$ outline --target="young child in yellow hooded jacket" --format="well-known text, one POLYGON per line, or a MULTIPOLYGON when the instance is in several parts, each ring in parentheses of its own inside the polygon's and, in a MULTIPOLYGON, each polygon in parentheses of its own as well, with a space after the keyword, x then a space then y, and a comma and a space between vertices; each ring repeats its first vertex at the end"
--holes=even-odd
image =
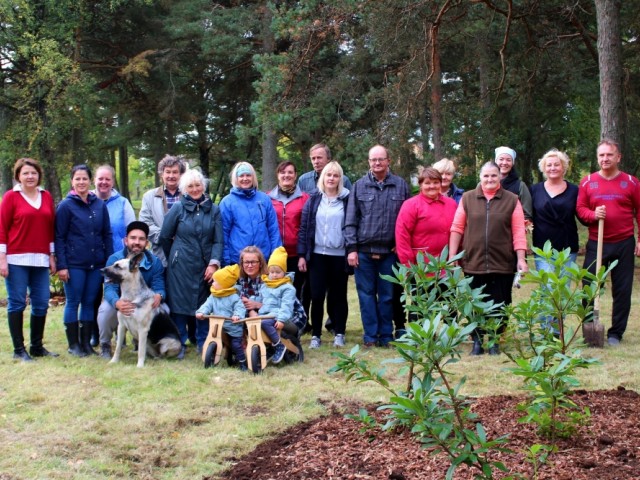
POLYGON ((258 315, 273 315, 273 319, 263 319, 261 323, 262 329, 272 342, 275 352, 270 362, 278 363, 282 360, 287 348, 282 344, 278 330, 283 324, 291 321, 294 314, 294 306, 296 299, 296 293, 291 277, 287 275, 286 269, 287 261, 287 253, 284 247, 278 247, 272 254, 268 262, 268 275, 262 275, 263 284, 261 288, 262 306, 259 310, 258 315))
POLYGON ((236 264, 217 270, 213 275, 213 282, 211 288, 211 294, 206 301, 196 312, 196 319, 203 319, 205 315, 218 315, 232 318, 234 321, 224 320, 223 329, 231 339, 231 347, 232 351, 235 356, 241 370, 247 370, 247 363, 245 351, 243 347, 243 324, 233 322, 246 317, 246 310, 235 286, 239 277, 239 266, 236 264))

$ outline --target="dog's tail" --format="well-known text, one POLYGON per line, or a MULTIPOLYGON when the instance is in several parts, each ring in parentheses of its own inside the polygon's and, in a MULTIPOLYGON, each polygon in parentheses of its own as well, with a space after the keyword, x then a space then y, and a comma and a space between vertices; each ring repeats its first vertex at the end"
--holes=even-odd
POLYGON ((173 357, 177 356, 180 352, 182 346, 180 340, 175 339, 170 337, 166 337, 161 339, 158 343, 158 349, 161 357, 173 357))

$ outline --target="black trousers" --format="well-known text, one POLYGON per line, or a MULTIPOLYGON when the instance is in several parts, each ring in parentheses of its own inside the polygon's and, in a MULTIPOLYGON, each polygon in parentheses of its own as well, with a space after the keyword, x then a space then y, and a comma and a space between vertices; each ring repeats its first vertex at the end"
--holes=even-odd
POLYGON ((322 332, 324 312, 324 302, 326 297, 327 305, 327 312, 331 320, 336 334, 344 334, 348 315, 347 289, 348 277, 346 270, 346 260, 344 256, 334 256, 322 255, 313 253, 308 268, 308 277, 310 282, 311 296, 311 313, 312 335, 320 337, 322 332))
POLYGON ((302 305, 308 319, 311 300, 310 285, 308 278, 307 272, 300 272, 298 269, 298 261, 299 257, 287 257, 287 272, 295 272, 293 284, 296 290, 296 296, 302 305))
MULTIPOLYGON (((623 241, 614 243, 603 243, 602 265, 608 267, 613 261, 618 260, 618 265, 610 272, 612 297, 612 324, 608 332, 608 337, 614 337, 621 340, 626 329, 631 306, 631 298, 634 275, 634 261, 635 239, 633 236, 623 241)), ((597 241, 588 240, 586 248, 585 259, 583 268, 588 269, 591 273, 595 273, 597 253, 597 241)))
MULTIPOLYGON (((495 304, 502 303, 509 306, 512 302, 512 286, 515 274, 493 273, 481 274, 474 275, 470 285, 473 288, 478 288, 484 286, 483 293, 488 294, 487 300, 493 300, 495 304)), ((482 340, 482 336, 487 332, 479 325, 473 335, 475 339, 482 340)), ((506 318, 503 318, 497 333, 502 333, 506 327, 506 318)))

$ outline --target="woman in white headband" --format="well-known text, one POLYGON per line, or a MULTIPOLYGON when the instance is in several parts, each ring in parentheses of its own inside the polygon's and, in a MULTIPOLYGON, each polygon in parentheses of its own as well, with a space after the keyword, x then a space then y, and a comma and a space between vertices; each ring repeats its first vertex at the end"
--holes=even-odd
POLYGON ((526 184, 520 179, 514 166, 517 152, 509 147, 501 146, 495 149, 495 162, 498 166, 500 170, 501 183, 501 187, 517 195, 522 205, 528 226, 532 221, 532 203, 531 196, 526 184))

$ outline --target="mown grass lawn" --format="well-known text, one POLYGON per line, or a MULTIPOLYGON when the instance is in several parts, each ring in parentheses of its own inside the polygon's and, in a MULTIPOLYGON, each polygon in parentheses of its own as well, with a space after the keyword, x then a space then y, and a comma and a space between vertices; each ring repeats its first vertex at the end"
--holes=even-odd
MULTIPOLYGON (((110 365, 100 358, 76 359, 67 354, 62 321, 62 307, 51 308, 46 334, 46 347, 62 356, 26 364, 14 362, 6 321, 6 308, 0 314, 3 326, 0 330, 0 479, 105 479, 110 478, 167 479, 195 479, 222 471, 232 459, 250 451, 259 443, 292 425, 334 411, 354 411, 355 405, 386 401, 383 390, 370 385, 347 384, 341 376, 325 373, 334 363, 331 336, 323 335, 325 344, 317 351, 305 349, 306 361, 302 364, 270 367, 259 377, 223 366, 205 371, 192 348, 184 361, 149 361, 144 369, 135 368, 135 356, 130 347, 125 350, 120 364, 110 365)), ((640 285, 636 284, 629 328, 620 349, 586 350, 603 363, 579 374, 585 389, 610 389, 622 385, 629 389, 640 390, 640 326, 639 303, 640 285)), ((464 393, 476 396, 517 393, 520 381, 505 371, 505 356, 470 358, 465 351, 461 361, 452 368, 456 374, 468 376, 464 393)), ((347 334, 347 350, 360 340, 361 327, 354 285, 350 285, 350 315, 347 334)), ((366 353, 376 362, 394 356, 394 350, 375 349, 366 353)), ((605 327, 609 324, 610 296, 606 293, 601 306, 605 327)), ((515 292, 516 300, 527 295, 527 289, 515 292)))

